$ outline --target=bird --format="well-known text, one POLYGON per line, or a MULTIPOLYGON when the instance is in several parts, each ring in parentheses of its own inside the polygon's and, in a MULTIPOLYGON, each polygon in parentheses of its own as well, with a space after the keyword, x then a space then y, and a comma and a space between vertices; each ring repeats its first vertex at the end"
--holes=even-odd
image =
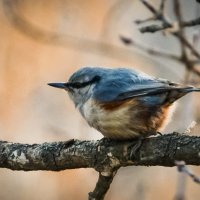
POLYGON ((93 67, 83 67, 71 75, 71 76, 67 82, 53 83, 48 83, 50 86, 62 89, 68 92, 70 99, 74 102, 75 106, 90 126, 102 133, 104 137, 109 139, 124 140, 143 138, 157 134, 165 127, 170 120, 173 109, 174 102, 185 95, 191 92, 199 92, 200 89, 189 85, 184 85, 164 79, 151 76, 139 71, 129 68, 115 68, 93 67))

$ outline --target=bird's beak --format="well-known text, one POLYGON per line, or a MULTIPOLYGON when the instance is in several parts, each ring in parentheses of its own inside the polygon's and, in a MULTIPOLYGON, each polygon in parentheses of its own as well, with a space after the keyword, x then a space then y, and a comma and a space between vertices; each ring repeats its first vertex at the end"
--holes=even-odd
POLYGON ((48 83, 48 85, 54 87, 62 89, 67 89, 68 87, 66 83, 48 83))

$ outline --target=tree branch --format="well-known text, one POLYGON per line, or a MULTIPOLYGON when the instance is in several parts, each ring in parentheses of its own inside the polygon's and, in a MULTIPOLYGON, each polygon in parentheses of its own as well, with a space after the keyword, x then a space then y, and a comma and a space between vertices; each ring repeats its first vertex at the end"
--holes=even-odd
POLYGON ((117 171, 113 171, 115 172, 110 172, 110 174, 106 174, 104 175, 103 173, 99 173, 99 178, 95 188, 94 191, 89 193, 89 200, 94 200, 98 199, 99 200, 103 200, 105 195, 109 188, 117 171))
POLYGON ((177 55, 167 52, 163 51, 159 49, 151 48, 153 47, 148 47, 144 45, 141 43, 137 42, 134 40, 130 38, 122 36, 120 36, 120 38, 124 44, 129 45, 130 45, 137 48, 138 49, 143 50, 141 51, 145 52, 150 55, 157 56, 170 59, 175 61, 182 62, 181 57, 177 55))
POLYGON ((132 165, 155 166, 157 165, 162 166, 175 166, 174 160, 184 160, 187 164, 196 165, 200 165, 200 137, 194 136, 190 136, 174 133, 161 136, 148 138, 144 139, 138 151, 134 155, 136 156, 131 157, 134 146, 138 144, 138 140, 126 141, 116 141, 103 139, 96 141, 87 141, 71 140, 63 142, 58 142, 38 144, 26 144, 12 143, 4 141, 0 141, 0 168, 6 168, 14 170, 22 170, 26 171, 39 170, 45 170, 58 171, 67 169, 84 168, 93 168, 100 172, 110 172, 119 168, 132 165))
POLYGON ((116 141, 103 138, 102 140, 94 141, 89 141, 71 140, 67 141, 38 144, 26 144, 12 143, 4 141, 0 141, 0 168, 6 168, 14 170, 34 171, 39 170, 44 170, 59 171, 67 169, 84 168, 93 168, 99 172, 99 179, 93 192, 89 193, 89 199, 102 200, 109 188, 114 176, 119 168, 132 165, 153 166, 176 166, 175 161, 184 160, 186 164, 195 165, 200 165, 200 137, 195 136, 191 136, 175 133, 154 137, 144 139, 135 153, 136 146, 142 142, 137 140, 121 141, 116 141))
POLYGON ((155 8, 150 1, 146 0, 140 0, 144 5, 153 15, 154 16, 152 16, 146 20, 137 20, 136 23, 139 24, 143 23, 150 20, 151 18, 151 21, 158 21, 162 24, 159 25, 155 24, 147 25, 149 26, 144 26, 139 29, 142 33, 150 32, 152 33, 169 28, 172 28, 168 32, 177 38, 180 44, 181 50, 181 56, 179 57, 178 58, 162 52, 160 53, 156 51, 153 50, 153 53, 148 49, 139 46, 139 48, 146 51, 147 53, 157 55, 163 57, 169 58, 180 62, 185 66, 186 70, 186 74, 185 79, 187 83, 190 72, 192 72, 197 75, 200 76, 200 72, 196 67, 195 69, 195 62, 197 61, 200 59, 200 54, 190 42, 187 38, 185 34, 184 28, 188 27, 193 26, 199 25, 200 21, 199 17, 195 19, 188 21, 183 21, 182 13, 181 10, 181 6, 179 0, 174 0, 173 3, 174 13, 178 21, 172 22, 165 16, 164 11, 165 0, 161 0, 160 3, 160 8, 158 9, 155 8), (191 55, 195 57, 195 61, 191 59, 191 55), (190 55, 189 56, 187 49, 192 54, 190 55))
MULTIPOLYGON (((150 25, 142 27, 139 29, 141 33, 145 33, 149 32, 150 33, 154 33, 158 31, 164 30, 168 28, 172 28, 172 25, 167 23, 164 23, 160 25, 150 25)), ((182 24, 183 27, 186 28, 192 27, 200 25, 200 17, 198 18, 186 21, 183 21, 182 24)))
POLYGON ((175 161, 175 163, 177 166, 178 171, 181 172, 185 173, 186 174, 192 178, 194 182, 198 183, 199 185, 200 183, 200 177, 199 177, 193 173, 191 169, 188 167, 186 165, 184 161, 175 161))

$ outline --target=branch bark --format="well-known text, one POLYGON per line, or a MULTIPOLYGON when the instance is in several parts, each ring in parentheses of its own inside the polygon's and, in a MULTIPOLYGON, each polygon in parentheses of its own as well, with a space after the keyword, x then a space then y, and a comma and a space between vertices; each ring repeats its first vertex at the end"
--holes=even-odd
POLYGON ((155 166, 157 165, 162 166, 175 166, 174 160, 184 160, 187 164, 196 165, 200 165, 200 137, 194 136, 182 135, 177 133, 173 133, 156 137, 152 137, 144 139, 139 149, 133 154, 134 147, 140 142, 136 140, 124 141, 116 141, 104 139, 96 141, 89 141, 71 140, 62 142, 58 142, 38 144, 26 144, 12 143, 4 141, 0 141, 0 168, 6 168, 14 170, 22 170, 26 171, 45 170, 58 171, 67 169, 84 168, 93 168, 100 172, 109 172, 120 167, 124 167, 132 165, 155 166))
POLYGON ((176 166, 175 161, 184 160, 186 164, 195 165, 200 165, 200 137, 195 136, 191 136, 175 133, 170 134, 154 137, 149 137, 141 141, 136 140, 122 141, 116 141, 103 138, 102 140, 94 141, 87 141, 73 140, 39 144, 26 144, 12 143, 4 141, 0 141, 0 168, 7 168, 13 170, 20 170, 29 171, 44 170, 59 171, 67 169, 84 168, 93 168, 99 172, 99 179, 93 192, 89 193, 89 199, 102 200, 109 188, 114 176, 119 168, 132 165, 153 166, 176 166))
POLYGON ((103 200, 106 193, 110 187, 110 185, 112 182, 114 177, 117 172, 117 170, 112 172, 111 172, 108 174, 99 173, 99 178, 95 188, 94 191, 89 193, 89 200, 94 200, 98 199, 99 200, 103 200))

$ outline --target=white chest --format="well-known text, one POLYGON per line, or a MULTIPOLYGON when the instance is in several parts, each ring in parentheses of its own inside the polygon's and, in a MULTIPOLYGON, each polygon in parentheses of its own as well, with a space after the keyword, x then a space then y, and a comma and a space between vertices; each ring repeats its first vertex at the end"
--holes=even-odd
POLYGON ((81 113, 86 120, 89 124, 90 126, 94 126, 94 124, 96 124, 99 119, 102 114, 103 116, 103 111, 95 102, 90 99, 82 106, 82 108, 80 110, 81 113))
POLYGON ((105 135, 108 133, 116 133, 119 131, 123 132, 121 130, 127 128, 127 124, 128 124, 130 120, 130 116, 128 113, 128 107, 121 107, 117 109, 110 111, 111 110, 106 110, 102 108, 98 105, 94 101, 88 100, 80 110, 84 118, 85 118, 89 125, 95 128, 101 132, 105 135))

